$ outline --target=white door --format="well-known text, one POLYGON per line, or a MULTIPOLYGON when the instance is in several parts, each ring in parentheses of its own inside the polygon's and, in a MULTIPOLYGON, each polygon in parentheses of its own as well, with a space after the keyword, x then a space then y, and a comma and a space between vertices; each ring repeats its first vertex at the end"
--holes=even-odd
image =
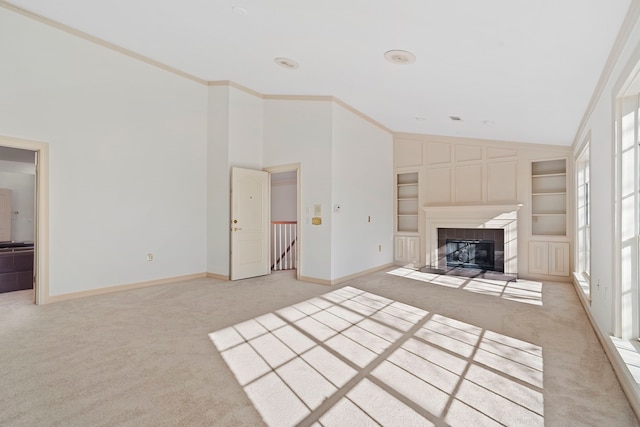
POLYGON ((11 228, 12 206, 12 198, 11 200, 12 193, 10 189, 0 189, 0 241, 11 241, 11 228))
POLYGON ((232 183, 231 236, 231 280, 235 280, 269 274, 270 270, 269 261, 270 178, 268 172, 237 168, 232 168, 232 183))

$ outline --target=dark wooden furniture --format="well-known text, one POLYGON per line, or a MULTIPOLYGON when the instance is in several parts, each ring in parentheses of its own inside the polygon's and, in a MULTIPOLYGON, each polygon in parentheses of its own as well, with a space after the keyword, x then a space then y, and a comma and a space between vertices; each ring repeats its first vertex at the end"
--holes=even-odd
POLYGON ((23 247, 19 248, 0 248, 0 293, 29 289, 33 289, 33 280, 34 252, 33 248, 23 247))

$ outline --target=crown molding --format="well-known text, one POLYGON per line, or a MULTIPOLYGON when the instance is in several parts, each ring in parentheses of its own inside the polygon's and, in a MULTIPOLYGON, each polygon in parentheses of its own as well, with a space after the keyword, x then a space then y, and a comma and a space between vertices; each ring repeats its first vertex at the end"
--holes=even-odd
POLYGON ((264 99, 265 97, 264 95, 247 87, 234 82, 229 80, 222 81, 208 81, 206 85, 210 87, 223 86, 232 87, 241 91, 259 98, 264 99))
POLYGON ((190 74, 149 58, 96 37, 81 31, 26 10, 8 3, 4 0, 0 0, 0 7, 11 11, 44 24, 80 38, 90 42, 104 47, 158 68, 200 84, 206 84, 206 81, 190 74))
POLYGON ((418 142, 436 142, 454 144, 476 144, 480 143, 487 146, 505 149, 530 148, 534 147, 566 153, 572 152, 572 146, 566 145, 558 145, 516 141, 495 140, 467 137, 447 136, 427 134, 423 134, 399 132, 393 132, 394 140, 402 139, 405 140, 410 140, 418 142))
POLYGON ((571 146, 575 149, 577 145, 581 142, 580 137, 599 100, 602 95, 620 55, 625 46, 634 27, 640 18, 640 0, 632 0, 622 25, 615 40, 604 67, 595 88, 591 98, 574 136, 571 146))

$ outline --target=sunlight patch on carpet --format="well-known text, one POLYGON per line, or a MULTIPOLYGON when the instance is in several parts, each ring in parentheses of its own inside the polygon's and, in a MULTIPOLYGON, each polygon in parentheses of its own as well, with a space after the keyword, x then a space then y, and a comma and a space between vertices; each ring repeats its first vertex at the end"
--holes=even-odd
POLYGON ((211 333, 209 337, 268 426, 310 425, 319 426, 356 425, 432 425, 446 423, 453 426, 484 425, 544 425, 543 379, 542 347, 352 287, 347 287, 211 333))
POLYGON ((444 287, 459 289, 469 292, 502 298, 506 300, 540 306, 543 306, 542 295, 542 282, 518 279, 516 280, 505 280, 456 276, 443 274, 429 273, 404 267, 399 267, 387 272, 389 274, 444 287))

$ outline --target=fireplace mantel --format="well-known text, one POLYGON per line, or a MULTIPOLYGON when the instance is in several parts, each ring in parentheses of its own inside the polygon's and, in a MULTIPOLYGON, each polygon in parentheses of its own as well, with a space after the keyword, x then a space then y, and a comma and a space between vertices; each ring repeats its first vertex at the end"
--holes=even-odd
POLYGON ((430 205, 423 207, 426 217, 426 265, 433 268, 443 268, 438 263, 438 228, 487 228, 504 230, 505 252, 504 256, 505 262, 503 271, 507 274, 517 274, 517 216, 522 203, 516 202, 508 202, 506 203, 481 204, 430 205))
POLYGON ((511 203, 491 204, 466 204, 444 205, 428 205, 423 208, 428 218, 438 218, 459 217, 480 218, 489 219, 493 218, 497 215, 507 214, 518 211, 523 204, 516 202, 511 203))

